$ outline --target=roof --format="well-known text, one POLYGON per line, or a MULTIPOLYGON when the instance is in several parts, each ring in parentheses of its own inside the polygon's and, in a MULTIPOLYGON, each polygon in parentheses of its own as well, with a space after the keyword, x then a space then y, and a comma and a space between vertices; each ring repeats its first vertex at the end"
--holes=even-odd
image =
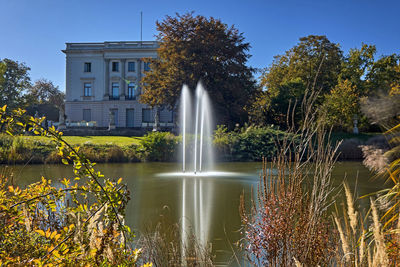
POLYGON ((74 52, 95 52, 110 51, 143 50, 156 50, 159 46, 157 41, 123 41, 111 42, 105 41, 107 42, 99 42, 77 43, 66 43, 66 49, 61 51, 65 53, 74 52))

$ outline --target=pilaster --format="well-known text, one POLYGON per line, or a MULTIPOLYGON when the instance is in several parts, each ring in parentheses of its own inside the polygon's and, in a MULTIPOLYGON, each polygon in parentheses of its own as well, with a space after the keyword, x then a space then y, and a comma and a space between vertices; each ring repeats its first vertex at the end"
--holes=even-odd
POLYGON ((110 66, 110 59, 105 59, 105 78, 104 91, 104 95, 103 99, 105 100, 109 100, 109 91, 110 93, 109 86, 110 82, 109 81, 110 74, 109 70, 110 66))

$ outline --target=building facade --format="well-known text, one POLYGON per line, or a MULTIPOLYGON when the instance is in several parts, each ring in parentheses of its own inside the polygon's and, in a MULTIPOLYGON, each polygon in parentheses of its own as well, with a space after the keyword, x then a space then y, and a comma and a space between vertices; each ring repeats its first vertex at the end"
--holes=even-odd
MULTIPOLYGON (((61 51, 66 54, 66 96, 65 111, 67 127, 78 126, 109 127, 110 123, 115 124, 115 127, 132 128, 142 128, 153 127, 155 119, 156 111, 148 106, 139 102, 141 91, 139 84, 141 78, 149 68, 148 63, 143 62, 142 58, 156 58, 158 45, 156 41, 142 42, 115 42, 93 43, 66 43, 66 49, 61 51)), ((159 122, 161 127, 173 127, 173 112, 162 108, 159 113, 159 122)))

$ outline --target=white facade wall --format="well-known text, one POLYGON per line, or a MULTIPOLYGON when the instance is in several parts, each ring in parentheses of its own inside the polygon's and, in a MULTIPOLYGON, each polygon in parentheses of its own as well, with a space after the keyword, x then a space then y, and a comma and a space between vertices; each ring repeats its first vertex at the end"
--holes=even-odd
MULTIPOLYGON (((97 127, 108 127, 110 122, 110 110, 117 110, 118 115, 116 127, 127 127, 127 117, 126 113, 127 109, 134 109, 134 116, 133 127, 148 127, 152 125, 142 121, 143 116, 142 111, 149 106, 139 103, 138 98, 134 99, 128 98, 128 85, 131 81, 137 85, 144 74, 144 67, 143 58, 155 58, 157 55, 157 42, 105 42, 103 43, 67 43, 67 47, 63 51, 66 55, 66 100, 65 111, 67 118, 67 122, 80 122, 84 121, 84 111, 87 117, 90 113, 90 120, 95 122, 97 127), (112 97, 112 84, 116 82, 119 86, 119 95, 116 100, 112 97), (84 86, 85 82, 91 85, 91 95, 85 96, 84 86), (128 66, 129 62, 135 62, 135 71, 129 71, 128 66), (113 71, 113 62, 118 62, 118 71, 113 71), (85 63, 90 63, 90 72, 85 71, 85 63)), ((160 118, 161 126, 172 126, 172 112, 164 108, 160 113, 160 118)), ((154 118, 155 112, 153 109, 152 116, 154 118)))

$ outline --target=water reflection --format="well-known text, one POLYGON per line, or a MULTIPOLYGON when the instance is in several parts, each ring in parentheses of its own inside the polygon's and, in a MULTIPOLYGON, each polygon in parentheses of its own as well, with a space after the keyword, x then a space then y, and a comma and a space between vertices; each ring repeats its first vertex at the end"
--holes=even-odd
MULTIPOLYGON (((246 200, 250 201, 251 188, 256 189, 258 183, 262 165, 258 162, 252 163, 235 162, 233 163, 220 163, 215 167, 223 173, 230 175, 209 176, 202 177, 165 175, 159 175, 159 173, 173 173, 180 169, 181 165, 174 163, 134 163, 112 164, 100 164, 95 167, 108 177, 117 179, 122 176, 131 193, 132 200, 128 204, 126 216, 126 222, 135 232, 139 236, 141 232, 158 222, 162 213, 166 222, 181 223, 183 234, 188 234, 187 229, 192 229, 200 238, 204 242, 211 242, 216 264, 222 264, 232 261, 232 245, 241 238, 239 231, 241 224, 239 210, 240 195, 244 192, 246 200), (165 215, 165 207, 168 207, 168 213, 165 215)), ((370 180, 371 173, 358 162, 341 162, 336 165, 333 174, 333 180, 334 186, 339 186, 347 173, 347 179, 352 189, 355 185, 356 177, 358 177, 357 188, 359 196, 376 191, 384 186, 382 180, 370 180)), ((73 178, 71 166, 55 165, 14 166, 14 183, 21 187, 40 180, 41 175, 52 180, 54 184, 62 178, 73 178)))

